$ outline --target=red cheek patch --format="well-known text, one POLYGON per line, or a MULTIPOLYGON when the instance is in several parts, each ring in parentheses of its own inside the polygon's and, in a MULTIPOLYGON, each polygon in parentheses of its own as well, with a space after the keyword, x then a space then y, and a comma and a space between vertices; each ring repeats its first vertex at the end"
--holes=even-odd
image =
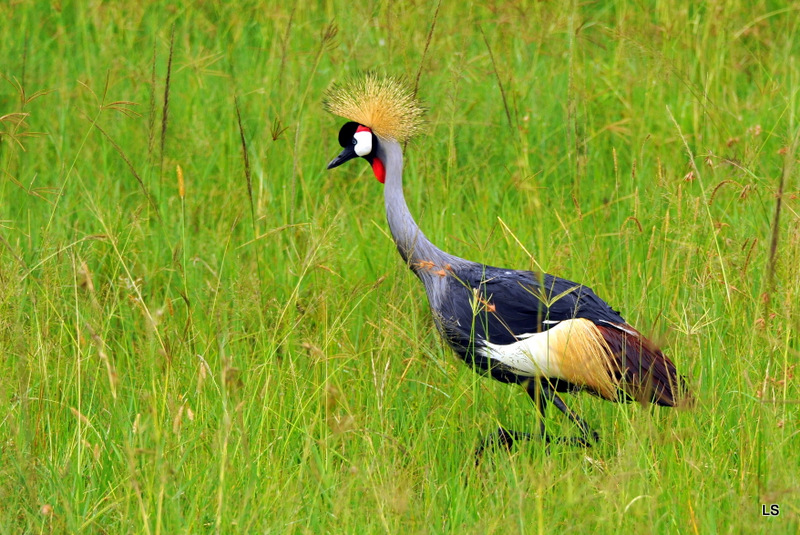
POLYGON ((373 171, 377 180, 383 184, 385 181, 385 173, 386 175, 385 167, 382 161, 377 158, 373 158, 372 165, 373 171))

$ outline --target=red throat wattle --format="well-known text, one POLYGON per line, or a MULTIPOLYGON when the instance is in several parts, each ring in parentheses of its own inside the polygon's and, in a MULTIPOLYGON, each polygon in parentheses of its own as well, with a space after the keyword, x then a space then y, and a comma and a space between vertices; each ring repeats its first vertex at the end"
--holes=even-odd
POLYGON ((385 173, 386 173, 384 164, 381 160, 377 158, 373 158, 372 165, 373 171, 377 180, 382 184, 385 182, 385 173))

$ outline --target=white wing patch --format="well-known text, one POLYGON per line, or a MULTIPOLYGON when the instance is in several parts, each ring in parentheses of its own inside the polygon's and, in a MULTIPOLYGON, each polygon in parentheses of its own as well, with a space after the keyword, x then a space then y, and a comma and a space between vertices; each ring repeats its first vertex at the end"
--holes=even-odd
POLYGON ((591 321, 583 318, 577 318, 559 322, 549 329, 540 333, 524 334, 517 337, 518 341, 507 345, 487 343, 481 351, 484 356, 504 365, 519 376, 526 377, 545 377, 564 380, 573 384, 589 387, 606 399, 614 399, 618 386, 615 371, 618 365, 603 335, 591 321))
POLYGON ((563 338, 569 335, 574 320, 558 321, 546 320, 547 323, 556 325, 547 330, 539 333, 528 333, 517 335, 518 341, 514 343, 506 345, 487 343, 482 351, 484 355, 503 364, 519 375, 533 377, 546 377, 567 379, 563 376, 559 363, 559 356, 557 348, 563 347, 563 338))

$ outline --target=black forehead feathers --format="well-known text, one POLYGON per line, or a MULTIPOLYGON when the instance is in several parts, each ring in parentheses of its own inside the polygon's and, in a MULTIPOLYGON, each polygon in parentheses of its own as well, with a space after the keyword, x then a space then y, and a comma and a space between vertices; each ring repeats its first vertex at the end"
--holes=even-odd
POLYGON ((359 123, 350 121, 344 124, 341 128, 338 135, 338 139, 340 146, 344 148, 352 144, 352 140, 355 133, 358 127, 360 126, 359 123))

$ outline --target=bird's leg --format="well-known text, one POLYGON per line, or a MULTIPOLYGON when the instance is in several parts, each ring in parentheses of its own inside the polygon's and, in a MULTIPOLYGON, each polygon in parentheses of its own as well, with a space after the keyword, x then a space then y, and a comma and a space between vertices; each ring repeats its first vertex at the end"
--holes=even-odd
MULTIPOLYGON (((488 447, 493 447, 497 445, 502 445, 510 451, 516 440, 531 440, 533 437, 530 433, 520 432, 499 427, 496 432, 485 438, 475 452, 476 460, 476 464, 480 463, 480 458, 484 450, 488 447)), ((532 381, 528 381, 525 386, 526 390, 534 401, 539 416, 540 434, 545 443, 549 443, 549 438, 546 433, 545 429, 544 416, 547 403, 547 398, 543 394, 542 388, 538 388, 538 395, 536 393, 538 382, 532 381)))
POLYGON ((510 452, 516 440, 529 440, 533 437, 528 433, 506 429, 501 426, 493 433, 483 439, 481 443, 475 451, 475 461, 476 465, 480 464, 483 452, 488 448, 492 448, 501 445, 510 452))
POLYGON ((549 389, 546 393, 544 386, 546 381, 529 381, 526 385, 526 391, 530 396, 536 407, 539 419, 540 436, 547 446, 549 451, 549 445, 551 441, 557 443, 572 443, 572 439, 567 439, 563 437, 557 437, 553 439, 547 434, 545 421, 546 409, 549 402, 552 401, 552 395, 548 396, 548 393, 553 394, 549 389))
MULTIPOLYGON (((590 428, 584 420, 567 406, 549 382, 545 379, 539 381, 530 381, 525 385, 526 391, 534 402, 539 418, 539 434, 549 450, 549 444, 554 443, 586 447, 590 447, 600 439, 598 433, 590 428), (548 403, 552 403, 573 423, 580 429, 582 437, 560 437, 552 438, 546 433, 545 418, 545 413, 548 403)), ((497 431, 484 438, 480 445, 475 451, 476 465, 478 465, 486 448, 501 445, 510 451, 516 440, 532 440, 533 434, 498 427, 497 431)))
MULTIPOLYGON (((497 431, 484 438, 480 446, 475 450, 476 464, 479 464, 484 450, 488 447, 494 447, 500 444, 510 451, 513 446, 515 441, 522 440, 532 440, 533 434, 498 427, 497 431)), ((548 400, 543 391, 539 386, 538 381, 529 381, 525 386, 528 393, 534 401, 539 418, 540 437, 544 440, 545 444, 549 444, 550 439, 546 433, 544 417, 548 400)))
POLYGON ((539 418, 540 435, 545 442, 549 442, 549 438, 546 433, 545 416, 548 400, 548 399, 544 394, 542 383, 538 381, 529 381, 526 386, 526 391, 534 402, 539 418))
MULTIPOLYGON (((545 400, 541 404, 545 406, 548 401, 552 402, 564 415, 580 429, 582 436, 574 440, 569 440, 569 442, 578 445, 589 447, 598 441, 599 437, 598 433, 590 428, 588 424, 573 411, 567 407, 563 400, 553 388, 547 380, 540 381, 540 396, 545 400)), ((562 442, 562 439, 557 442, 562 442)))
POLYGON ((499 445, 503 446, 510 452, 516 440, 527 440, 531 438, 530 434, 506 429, 502 427, 498 427, 497 431, 484 438, 481 443, 476 449, 474 454, 475 458, 475 465, 478 466, 482 459, 483 452, 488 448, 493 448, 499 445))

